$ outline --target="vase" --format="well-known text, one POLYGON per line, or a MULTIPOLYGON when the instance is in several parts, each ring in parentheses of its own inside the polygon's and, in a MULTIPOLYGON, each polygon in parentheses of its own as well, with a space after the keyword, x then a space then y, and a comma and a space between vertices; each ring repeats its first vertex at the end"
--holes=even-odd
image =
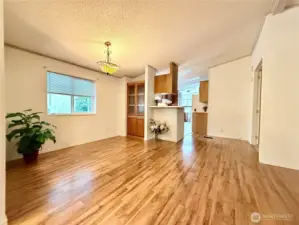
POLYGON ((39 151, 37 150, 35 151, 30 154, 23 154, 23 158, 26 164, 33 164, 37 162, 39 151))
POLYGON ((158 133, 155 133, 154 138, 156 140, 158 140, 158 133))

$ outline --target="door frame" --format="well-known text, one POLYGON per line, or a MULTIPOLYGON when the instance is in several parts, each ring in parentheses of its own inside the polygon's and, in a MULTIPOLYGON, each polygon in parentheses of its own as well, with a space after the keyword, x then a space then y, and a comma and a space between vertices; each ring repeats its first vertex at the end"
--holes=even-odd
POLYGON ((252 145, 256 146, 257 150, 260 144, 261 124, 262 103, 262 95, 263 65, 263 60, 261 60, 256 68, 255 68, 254 72, 253 83, 254 83, 253 88, 253 100, 252 129, 252 139, 251 141, 252 145), (259 110, 259 112, 256 111, 259 110))

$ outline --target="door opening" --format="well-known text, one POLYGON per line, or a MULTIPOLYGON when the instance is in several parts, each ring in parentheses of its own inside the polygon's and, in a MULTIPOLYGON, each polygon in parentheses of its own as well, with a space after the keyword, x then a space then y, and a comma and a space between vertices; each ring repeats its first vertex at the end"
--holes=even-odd
POLYGON ((262 84, 262 75, 263 71, 262 66, 262 61, 258 66, 255 71, 254 80, 254 94, 253 121, 253 127, 252 144, 256 146, 258 150, 258 148, 260 143, 260 134, 261 114, 261 104, 262 84))
POLYGON ((198 92, 199 88, 198 84, 196 84, 187 87, 179 92, 178 105, 180 106, 184 106, 184 136, 191 136, 192 134, 192 111, 193 99, 193 95, 198 95, 198 92))

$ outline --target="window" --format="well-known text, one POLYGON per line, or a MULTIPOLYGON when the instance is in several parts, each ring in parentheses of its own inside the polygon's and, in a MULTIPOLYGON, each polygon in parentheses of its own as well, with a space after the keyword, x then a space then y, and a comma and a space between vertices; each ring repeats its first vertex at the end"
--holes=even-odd
POLYGON ((65 114, 88 113, 95 113, 95 82, 90 80, 83 79, 61 74, 56 73, 52 72, 47 72, 47 100, 48 114, 65 114))

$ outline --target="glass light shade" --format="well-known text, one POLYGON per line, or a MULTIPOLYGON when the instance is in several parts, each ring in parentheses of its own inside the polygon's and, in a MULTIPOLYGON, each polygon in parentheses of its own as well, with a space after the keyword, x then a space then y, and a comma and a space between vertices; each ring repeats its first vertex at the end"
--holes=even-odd
POLYGON ((100 64, 101 70, 107 74, 112 74, 116 72, 119 68, 120 67, 113 63, 104 62, 102 61, 97 63, 100 64))

